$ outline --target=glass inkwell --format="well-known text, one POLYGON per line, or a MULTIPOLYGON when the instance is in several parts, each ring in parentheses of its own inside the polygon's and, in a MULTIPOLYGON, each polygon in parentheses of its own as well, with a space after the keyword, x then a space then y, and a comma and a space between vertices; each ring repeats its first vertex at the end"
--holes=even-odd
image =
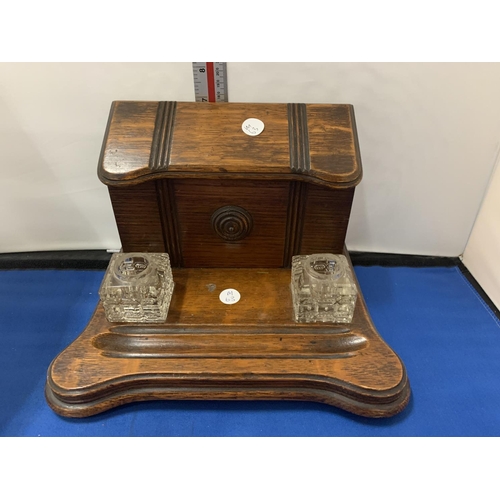
POLYGON ((326 254, 301 255, 292 257, 292 274, 291 287, 295 321, 300 322, 319 322, 350 323, 353 317, 357 296, 357 288, 345 255, 326 254))
POLYGON ((165 321, 167 316, 174 285, 169 256, 165 253, 114 253, 111 259, 99 291, 100 296, 105 312, 107 320, 111 322, 123 322, 156 323, 165 321))

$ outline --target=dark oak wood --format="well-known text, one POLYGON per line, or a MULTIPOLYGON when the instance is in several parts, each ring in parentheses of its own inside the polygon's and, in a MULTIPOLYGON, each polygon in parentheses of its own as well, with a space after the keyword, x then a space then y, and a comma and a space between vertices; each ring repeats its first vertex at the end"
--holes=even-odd
MULTIPOLYGON (((165 244, 165 250, 169 255, 172 267, 179 267, 183 265, 183 256, 179 224, 177 214, 176 198, 174 190, 174 181, 170 180, 159 180, 155 182, 158 198, 158 208, 161 221, 163 237, 165 244)), ((132 198, 128 205, 133 207, 135 204, 132 198)), ((123 251, 128 251, 126 245, 123 251)))
POLYGON ((300 239, 300 245, 295 254, 300 254, 304 255, 324 252, 326 248, 333 253, 342 253, 345 240, 354 193, 354 188, 338 190, 333 191, 324 187, 313 185, 307 185, 307 199, 303 201, 304 207, 301 220, 302 228, 300 239))
POLYGON ((404 365, 374 329, 360 290, 352 325, 298 324, 294 320, 290 288, 290 263, 293 255, 328 252, 348 254, 344 246, 355 186, 361 179, 361 164, 352 107, 348 105, 116 102, 112 107, 98 169, 99 178, 108 185, 124 251, 168 252, 174 269, 175 288, 166 322, 158 325, 108 323, 100 304, 83 333, 53 361, 48 372, 46 395, 49 405, 62 416, 85 417, 128 402, 155 399, 303 399, 327 403, 367 417, 388 417, 401 411, 409 401, 410 389, 404 365), (254 138, 241 132, 241 123, 248 117, 261 118, 265 124, 264 133, 254 138), (242 295, 237 304, 225 305, 219 299, 220 291, 235 287, 242 295))
POLYGON ((312 324, 296 324, 293 319, 289 287, 290 275, 288 269, 175 269, 174 276, 176 287, 167 321, 160 325, 112 324, 107 322, 100 304, 83 334, 50 365, 46 393, 49 404, 60 415, 82 418, 128 402, 155 399, 300 399, 328 403, 357 414, 372 417, 386 417, 396 414, 406 406, 410 392, 404 365, 376 332, 362 298, 357 303, 353 323, 349 325, 312 324), (235 305, 223 305, 218 298, 219 292, 228 287, 237 288, 241 294, 241 300, 235 305))
POLYGON ((167 233, 165 220, 162 220, 165 213, 164 204, 156 183, 149 182, 138 185, 118 187, 109 186, 109 192, 123 249, 128 252, 140 251, 153 252, 167 252, 164 236, 164 226, 167 233))
POLYGON ((283 261, 283 267, 290 266, 293 255, 299 255, 301 246, 302 238, 304 216, 304 212, 306 205, 308 185, 307 183, 292 181, 290 185, 288 204, 287 222, 285 240, 285 249, 283 261))
POLYGON ((311 163, 309 147, 309 139, 306 104, 288 104, 289 143, 290 151, 290 165, 292 172, 303 173, 309 173, 311 169, 311 163))
POLYGON ((149 161, 149 168, 152 170, 159 170, 168 169, 170 161, 170 155, 172 144, 172 140, 176 108, 177 102, 159 102, 156 117, 154 132, 149 161))
POLYGON ((267 180, 300 180, 336 188, 351 187, 359 183, 362 173, 352 109, 352 105, 207 103, 180 102, 179 103, 118 101, 113 104, 99 163, 99 177, 106 184, 131 184, 167 176, 185 178, 256 177, 267 180), (256 137, 248 136, 241 131, 242 122, 249 117, 261 118, 265 125, 264 131, 256 137))
POLYGON ((233 205, 227 205, 221 207, 214 212, 211 217, 211 224, 214 231, 223 241, 231 243, 242 240, 251 234, 253 226, 253 218, 250 213, 241 207, 233 205))
POLYGON ((113 106, 104 143, 99 169, 100 179, 108 184, 124 251, 167 251, 175 267, 289 267, 292 255, 328 251, 339 253, 343 250, 354 190, 352 183, 361 179, 361 165, 356 140, 352 107, 347 105, 263 104, 199 105, 195 103, 149 102, 117 102, 113 106), (222 238, 212 223, 214 215, 228 206, 235 206, 246 212, 253 228, 245 237, 234 240, 222 238), (241 122, 252 115, 265 120, 265 130, 259 137, 249 137, 241 131, 241 122))
POLYGON ((289 183, 284 181, 273 182, 257 181, 209 180, 177 179, 173 181, 184 267, 279 267, 283 266, 283 257, 288 203, 289 183), (223 240, 212 225, 212 219, 218 211, 229 206, 237 206, 246 211, 252 220, 252 226, 245 238, 234 241, 223 240))

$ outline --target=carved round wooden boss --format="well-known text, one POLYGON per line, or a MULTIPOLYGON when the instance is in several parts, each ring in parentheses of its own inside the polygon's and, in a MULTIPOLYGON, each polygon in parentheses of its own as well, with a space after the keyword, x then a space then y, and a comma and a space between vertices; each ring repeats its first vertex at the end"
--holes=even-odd
POLYGON ((237 206, 223 206, 215 211, 212 215, 211 220, 212 226, 217 235, 225 241, 232 242, 238 241, 243 239, 250 234, 253 224, 252 218, 249 212, 242 208, 237 206))

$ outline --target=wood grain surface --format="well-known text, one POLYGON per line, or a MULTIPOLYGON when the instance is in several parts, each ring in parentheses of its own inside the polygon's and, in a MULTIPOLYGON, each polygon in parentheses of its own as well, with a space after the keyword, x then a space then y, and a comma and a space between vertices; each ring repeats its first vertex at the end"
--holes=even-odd
POLYGON ((289 190, 289 183, 284 181, 271 182, 252 180, 213 180, 175 179, 174 184, 174 191, 183 257, 183 266, 188 267, 282 267, 283 261, 289 190), (245 238, 234 241, 225 240, 218 235, 212 224, 212 216, 220 209, 228 206, 237 206, 249 213, 252 220, 252 229, 245 238))
POLYGON ((108 187, 124 252, 168 252, 174 269, 175 288, 166 322, 156 325, 108 323, 100 303, 84 332, 53 361, 48 370, 46 397, 49 405, 60 415, 83 418, 125 403, 155 399, 294 399, 324 402, 366 417, 387 417, 398 413, 407 405, 411 390, 403 363, 375 330, 360 290, 352 324, 342 325, 324 323, 300 324, 294 320, 290 283, 290 267, 292 255, 328 252, 349 254, 344 246, 355 186, 361 179, 361 165, 352 105, 132 102, 113 103, 97 173, 108 187), (240 130, 243 120, 252 117, 264 120, 265 128, 261 135, 251 138, 240 130), (220 302, 219 293, 231 287, 241 294, 239 302, 229 305, 220 302))
POLYGON ((340 254, 343 250, 355 188, 336 190, 301 182, 242 180, 159 179, 132 186, 109 186, 110 194, 121 240, 123 251, 168 252, 174 267, 290 267, 292 255, 320 253, 325 251, 340 254), (212 218, 217 211, 229 206, 236 206, 247 212, 252 221, 252 228, 244 238, 232 241, 221 237, 213 226, 212 218))
POLYGON ((373 326, 362 297, 358 301, 353 322, 349 325, 319 324, 298 324, 294 322, 289 288, 290 272, 284 269, 177 269, 174 274, 176 286, 167 321, 158 325, 112 324, 106 321, 101 304, 80 337, 56 358, 49 369, 47 388, 47 399, 52 408, 61 415, 79 417, 88 416, 127 402, 154 399, 302 399, 328 403, 361 415, 373 417, 390 416, 402 410, 408 402, 409 386, 404 367, 397 356, 380 337, 373 326), (225 305, 219 299, 219 292, 228 287, 237 288, 242 298, 237 304, 225 305))
POLYGON ((162 207, 156 183, 147 182, 137 185, 116 187, 110 185, 108 189, 123 250, 127 252, 168 252, 164 237, 164 227, 162 207))
POLYGON ((112 106, 98 168, 98 176, 106 184, 132 184, 150 179, 179 177, 212 178, 243 176, 256 176, 268 180, 276 179, 299 180, 337 188, 354 186, 361 180, 362 170, 355 129, 352 106, 337 104, 284 104, 157 102, 116 101, 112 106), (248 136, 241 130, 242 122, 248 118, 258 118, 265 123, 264 131, 259 136, 248 136))

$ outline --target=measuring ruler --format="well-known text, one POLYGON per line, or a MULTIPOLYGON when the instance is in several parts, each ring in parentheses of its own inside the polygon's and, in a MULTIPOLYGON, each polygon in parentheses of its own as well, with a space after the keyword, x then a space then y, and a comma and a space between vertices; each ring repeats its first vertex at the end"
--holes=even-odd
POLYGON ((225 62, 192 62, 195 93, 195 98, 196 102, 228 102, 227 85, 227 74, 225 62))

